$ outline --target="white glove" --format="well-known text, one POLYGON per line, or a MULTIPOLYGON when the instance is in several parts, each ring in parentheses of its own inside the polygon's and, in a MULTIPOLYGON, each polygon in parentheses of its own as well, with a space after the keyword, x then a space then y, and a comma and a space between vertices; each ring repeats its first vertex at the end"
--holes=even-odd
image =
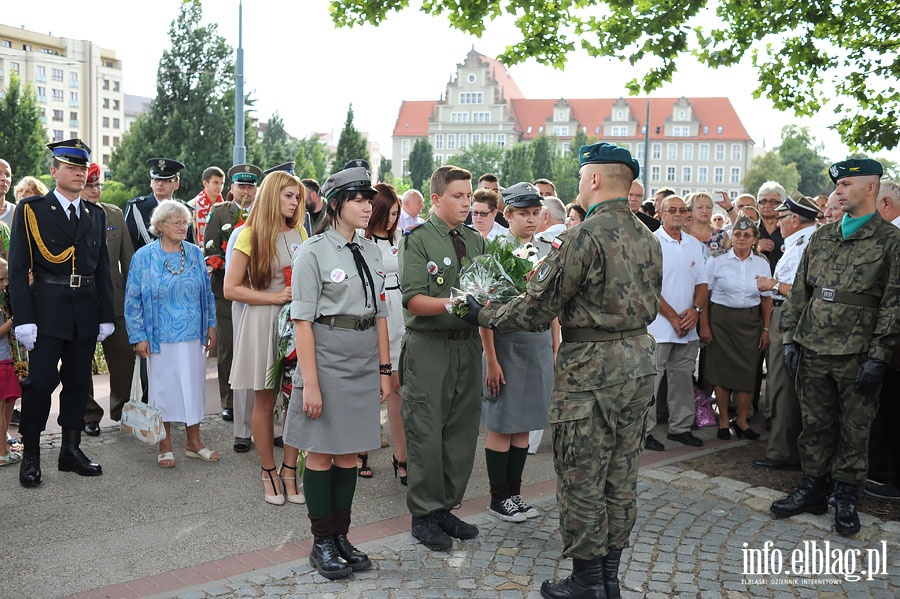
POLYGON ((99 323, 99 333, 97 339, 98 342, 101 342, 111 335, 114 331, 114 323, 99 323))
POLYGON ((37 335, 37 325, 33 323, 18 325, 15 328, 15 337, 29 351, 33 350, 37 335))

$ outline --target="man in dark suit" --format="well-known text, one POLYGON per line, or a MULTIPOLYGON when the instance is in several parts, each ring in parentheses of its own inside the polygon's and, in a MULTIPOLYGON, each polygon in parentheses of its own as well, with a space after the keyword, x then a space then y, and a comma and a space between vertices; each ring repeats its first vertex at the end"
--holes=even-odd
MULTIPOLYGON (((152 242, 155 238, 149 231, 151 213, 161 201, 174 199, 174 194, 180 185, 180 172, 185 168, 184 164, 178 161, 165 158, 150 158, 146 162, 150 168, 152 194, 131 199, 126 204, 124 215, 133 246, 135 251, 152 242)), ((190 227, 187 238, 188 242, 193 242, 192 226, 190 227)))
POLYGON ((58 461, 59 471, 72 471, 84 476, 102 475, 101 465, 91 461, 80 449, 85 403, 91 388, 91 365, 96 341, 102 341, 113 332, 115 316, 109 255, 106 249, 106 218, 103 211, 82 201, 80 194, 86 182, 90 150, 80 139, 48 144, 52 152, 51 174, 57 187, 45 196, 37 196, 23 200, 17 205, 9 258, 10 298, 15 308, 15 336, 30 351, 29 374, 23 386, 21 431, 25 452, 20 469, 20 483, 26 487, 38 486, 42 479, 40 464, 40 434, 45 429, 51 406, 51 394, 61 381, 59 424, 62 428, 62 444, 58 461))
MULTIPOLYGON (((110 394, 109 399, 110 418, 118 422, 121 418, 122 408, 129 399, 135 360, 133 351, 129 342, 124 320, 124 293, 128 269, 134 252, 130 237, 127 231, 122 210, 113 204, 99 202, 103 186, 99 165, 91 163, 88 169, 87 182, 82 193, 82 199, 99 206, 107 217, 107 246, 110 260, 113 282, 115 314, 115 331, 103 341, 103 349, 109 373, 110 394)), ((93 436, 100 435, 100 422, 103 416, 103 410, 95 400, 92 392, 85 407, 84 424, 84 433, 93 436)))

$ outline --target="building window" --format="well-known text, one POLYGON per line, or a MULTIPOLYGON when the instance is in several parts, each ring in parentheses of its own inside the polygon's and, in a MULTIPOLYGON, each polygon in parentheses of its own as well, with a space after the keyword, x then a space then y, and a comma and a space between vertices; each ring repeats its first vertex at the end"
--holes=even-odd
POLYGON ((493 134, 487 133, 485 134, 484 135, 484 144, 489 145, 493 144, 493 134))
POLYGON ((715 144, 715 160, 720 161, 725 159, 725 144, 715 144))
POLYGON ((693 160, 693 153, 694 145, 691 143, 685 143, 682 147, 683 160, 693 160))
POLYGON ((675 182, 676 178, 676 167, 672 166, 668 166, 666 174, 666 182, 671 183, 675 182))
POLYGON ((681 191, 681 197, 684 198, 691 193, 691 190, 686 188, 683 188, 681 191))
POLYGON ((637 146, 636 150, 637 158, 639 159, 643 159, 644 155, 644 151, 645 147, 643 143, 639 143, 637 146))
POLYGON ((35 67, 36 80, 40 82, 46 82, 46 67, 39 65, 35 67))
POLYGON ((475 123, 491 123, 491 112, 472 112, 472 121, 475 123))
POLYGON ((685 126, 674 126, 673 129, 673 134, 672 132, 673 137, 687 137, 690 135, 690 131, 689 127, 685 126))
POLYGON ((448 134, 447 137, 447 149, 450 150, 456 149, 456 134, 448 134))
POLYGON ((410 153, 410 140, 408 139, 404 139, 402 140, 401 141, 401 153, 405 155, 410 153))
POLYGON ((451 112, 451 123, 469 123, 469 112, 451 112))
POLYGON ((120 127, 120 119, 118 118, 113 118, 113 123, 112 127, 115 129, 121 128, 120 127))
POLYGON ((715 167, 714 170, 713 183, 724 183, 724 168, 720 167, 715 167))
POLYGON ((620 110, 619 109, 616 113, 616 119, 617 121, 621 121, 625 120, 624 115, 624 111, 620 110))
POLYGON ((103 98, 102 101, 102 107, 105 109, 109 109, 110 107, 110 99, 108 98, 103 98))
POLYGON ((102 138, 102 145, 106 146, 110 145, 109 144, 110 139, 108 135, 103 135, 102 138))
POLYGON ((402 160, 401 161, 401 176, 405 177, 409 175, 409 165, 408 160, 404 159, 402 160))
POLYGON ((739 184, 741 179, 741 167, 732 167, 730 170, 730 183, 735 184, 739 184))
POLYGON ((569 126, 553 126, 553 135, 557 137, 565 136, 569 136, 569 126))
POLYGON ((497 145, 500 147, 505 147, 506 143, 506 135, 504 134, 497 134, 496 138, 497 140, 497 145))
POLYGON ((654 143, 651 147, 651 158, 655 160, 661 159, 661 143, 654 143))
POLYGON ((717 127, 717 134, 722 135, 723 133, 723 125, 722 127, 721 125, 717 127))
POLYGON ((110 160, 110 154, 104 154, 103 156, 103 160, 104 164, 108 164, 110 160))
POLYGON ((61 130, 53 130, 53 141, 56 142, 63 141, 64 137, 63 131, 61 130))
POLYGON ((698 158, 702 161, 709 161, 709 144, 699 144, 699 154, 698 158))
POLYGON ((120 137, 116 136, 114 136, 112 142, 113 140, 113 146, 115 147, 119 145, 120 141, 120 137))
POLYGON ((462 150, 466 150, 468 147, 468 134, 459 134, 459 149, 462 150))
POLYGON ((484 96, 483 92, 462 92, 459 96, 459 104, 484 104, 483 97, 484 96))
POLYGON ((613 126, 611 129, 611 137, 624 137, 628 135, 628 130, 627 126, 613 126))
POLYGON ((732 161, 738 161, 742 160, 742 144, 732 144, 731 149, 731 157, 732 161))
POLYGON ((118 81, 113 81, 113 91, 117 91, 116 92, 120 91, 120 82, 118 81))
POLYGON ((76 111, 71 111, 70 114, 70 120, 74 120, 77 121, 78 119, 78 112, 76 111))
POLYGON ((23 44, 23 50, 26 51, 30 51, 31 49, 31 45, 29 44, 23 44))
POLYGON ((102 79, 102 89, 105 90, 109 90, 110 88, 110 80, 106 79, 102 79))
POLYGON ((475 144, 479 144, 481 140, 481 135, 479 134, 472 134, 471 137, 471 141, 473 145, 475 144))
POLYGON ((669 143, 667 146, 667 160, 677 160, 677 144, 669 143))
POLYGON ((42 86, 39 86, 36 88, 37 92, 37 98, 39 102, 47 103, 46 88, 42 86))
POLYGON ((63 70, 54 68, 51 71, 52 80, 55 81, 63 81, 63 70))
POLYGON ((559 122, 563 122, 567 120, 566 117, 566 113, 563 111, 557 111, 555 121, 559 122))
POLYGON ((467 78, 468 82, 471 83, 475 83, 477 78, 475 74, 469 74, 467 78))
POLYGON ((651 166, 650 178, 652 182, 658 182, 660 179, 660 167, 656 165, 651 166))
POLYGON ((438 150, 442 150, 444 146, 444 134, 436 134, 434 137, 434 147, 438 150))
POLYGON ((684 166, 682 170, 682 182, 687 183, 691 182, 692 178, 692 166, 684 166))
POLYGON ((79 133, 78 131, 70 130, 69 138, 71 139, 79 137, 79 133))
POLYGON ((79 83, 78 78, 78 73, 76 72, 70 72, 70 86, 77 87, 79 83))
POLYGON ((680 110, 678 113, 678 120, 680 120, 682 121, 686 119, 686 113, 684 110, 680 110))
POLYGON ((698 183, 708 183, 708 167, 704 166, 700 166, 697 171, 698 175, 698 180, 697 178, 698 183))
POLYGON ((567 154, 571 151, 571 147, 569 142, 563 142, 561 145, 563 153, 567 154))
POLYGON ((20 73, 20 64, 17 62, 11 62, 10 65, 10 69, 11 71, 16 73, 20 73))
POLYGON ((63 90, 59 89, 53 89, 52 92, 52 97, 53 101, 57 101, 60 102, 64 101, 64 95, 63 90))
POLYGON ((9 40, 4 40, 0 41, 0 46, 4 47, 5 48, 11 48, 11 41, 9 40))
POLYGON ((103 116, 105 117, 102 117, 102 126, 105 127, 109 127, 110 125, 110 119, 111 118, 103 116))
POLYGON ((70 106, 75 107, 79 106, 78 97, 78 92, 70 92, 70 106))
POLYGON ((53 114, 52 119, 54 121, 62 121, 63 119, 63 111, 61 110, 53 110, 53 114))

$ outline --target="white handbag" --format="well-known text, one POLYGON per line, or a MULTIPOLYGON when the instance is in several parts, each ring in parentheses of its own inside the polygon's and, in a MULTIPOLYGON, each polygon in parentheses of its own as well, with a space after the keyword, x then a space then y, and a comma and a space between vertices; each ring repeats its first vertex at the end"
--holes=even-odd
POLYGON ((121 430, 126 434, 130 434, 135 438, 150 445, 154 445, 167 437, 160 410, 154 406, 142 403, 143 392, 140 374, 140 357, 136 356, 130 398, 122 408, 121 430))

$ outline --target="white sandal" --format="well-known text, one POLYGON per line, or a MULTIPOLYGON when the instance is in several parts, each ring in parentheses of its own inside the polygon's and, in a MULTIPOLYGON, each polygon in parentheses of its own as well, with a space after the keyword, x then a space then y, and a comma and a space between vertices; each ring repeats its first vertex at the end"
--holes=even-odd
POLYGON ((0 455, 0 467, 8 465, 19 462, 23 459, 23 453, 19 451, 9 450, 6 455, 0 455))

